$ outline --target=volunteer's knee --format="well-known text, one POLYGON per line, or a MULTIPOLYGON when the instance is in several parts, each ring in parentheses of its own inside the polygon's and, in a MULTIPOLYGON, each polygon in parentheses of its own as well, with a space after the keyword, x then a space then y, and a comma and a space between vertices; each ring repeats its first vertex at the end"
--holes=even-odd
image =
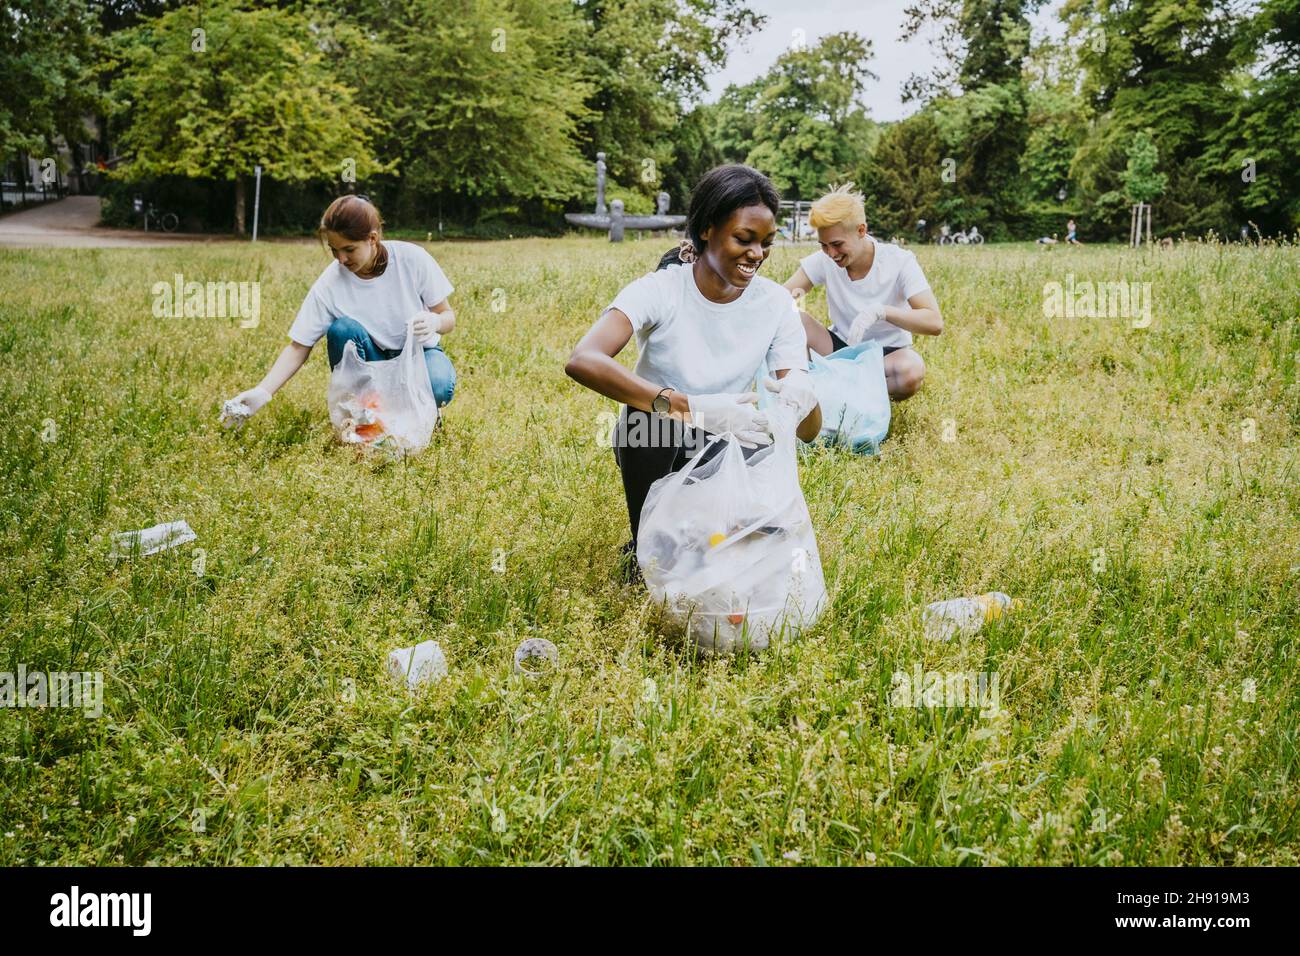
POLYGON ((805 333, 808 348, 822 355, 829 354, 833 345, 828 329, 807 312, 800 311, 800 317, 805 333))
POLYGON ((331 369, 341 361, 344 348, 348 341, 362 342, 368 335, 359 322, 349 317, 338 317, 333 320, 326 331, 327 350, 331 369))
POLYGON ((455 370, 450 360, 440 348, 425 350, 424 355, 432 389, 438 406, 444 406, 450 403, 454 395, 456 380, 455 370))
POLYGON ((920 355, 911 349, 905 349, 891 354, 888 358, 888 376, 890 397, 895 400, 905 399, 915 394, 921 387, 925 374, 925 364, 920 355))

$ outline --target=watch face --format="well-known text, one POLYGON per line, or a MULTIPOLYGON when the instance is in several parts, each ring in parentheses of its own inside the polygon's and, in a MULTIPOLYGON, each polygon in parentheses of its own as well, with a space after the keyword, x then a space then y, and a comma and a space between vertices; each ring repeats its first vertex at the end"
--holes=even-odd
POLYGON ((656 413, 661 414, 666 414, 670 408, 670 404, 669 399, 665 396, 659 394, 652 402, 652 410, 656 413))

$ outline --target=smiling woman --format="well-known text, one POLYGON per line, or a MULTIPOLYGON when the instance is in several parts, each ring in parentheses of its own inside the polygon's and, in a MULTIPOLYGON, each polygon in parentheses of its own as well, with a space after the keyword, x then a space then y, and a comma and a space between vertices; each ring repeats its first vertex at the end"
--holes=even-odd
POLYGON ((665 255, 657 270, 629 284, 617 296, 574 349, 565 373, 589 388, 624 405, 613 436, 614 454, 622 475, 632 534, 627 550, 634 554, 641 510, 652 482, 684 466, 714 435, 730 432, 749 448, 771 443, 767 419, 757 408, 751 382, 765 362, 779 380, 772 389, 797 411, 799 438, 810 442, 821 428, 820 411, 807 379, 807 342, 791 297, 777 282, 756 275, 772 249, 780 195, 760 172, 742 165, 726 165, 709 171, 692 192, 687 225, 689 243, 665 255), (615 359, 635 333, 640 354, 634 371, 630 372, 615 359))

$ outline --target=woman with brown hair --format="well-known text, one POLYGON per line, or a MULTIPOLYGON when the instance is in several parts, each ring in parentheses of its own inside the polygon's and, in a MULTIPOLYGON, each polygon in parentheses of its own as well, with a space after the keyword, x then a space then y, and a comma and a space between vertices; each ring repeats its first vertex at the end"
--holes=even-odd
POLYGON ((377 209, 364 196, 346 195, 333 201, 323 214, 317 234, 335 259, 313 283, 288 333, 290 340, 262 381, 232 400, 248 409, 242 418, 255 413, 303 366, 317 341, 325 337, 331 369, 341 361, 346 343, 353 341, 362 360, 373 361, 396 358, 405 343, 408 326, 413 326, 417 342, 424 344, 424 358, 437 404, 443 407, 453 399, 456 372, 437 340, 455 327, 455 316, 446 298, 454 288, 432 256, 418 244, 382 239, 382 220, 377 209))

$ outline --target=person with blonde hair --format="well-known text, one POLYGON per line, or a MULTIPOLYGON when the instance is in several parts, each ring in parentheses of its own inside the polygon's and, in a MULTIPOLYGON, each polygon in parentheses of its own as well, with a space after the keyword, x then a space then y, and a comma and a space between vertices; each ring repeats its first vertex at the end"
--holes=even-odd
POLYGON ((878 241, 868 233, 863 197, 848 183, 833 189, 811 205, 810 223, 817 231, 822 250, 804 258, 796 272, 783 284, 797 300, 815 286, 825 286, 831 327, 827 328, 805 311, 800 312, 809 348, 822 356, 865 341, 878 341, 883 348, 885 373, 890 397, 896 401, 908 398, 919 389, 925 374, 925 363, 912 345, 914 334, 939 335, 944 327, 939 305, 913 253, 893 244, 878 241))

